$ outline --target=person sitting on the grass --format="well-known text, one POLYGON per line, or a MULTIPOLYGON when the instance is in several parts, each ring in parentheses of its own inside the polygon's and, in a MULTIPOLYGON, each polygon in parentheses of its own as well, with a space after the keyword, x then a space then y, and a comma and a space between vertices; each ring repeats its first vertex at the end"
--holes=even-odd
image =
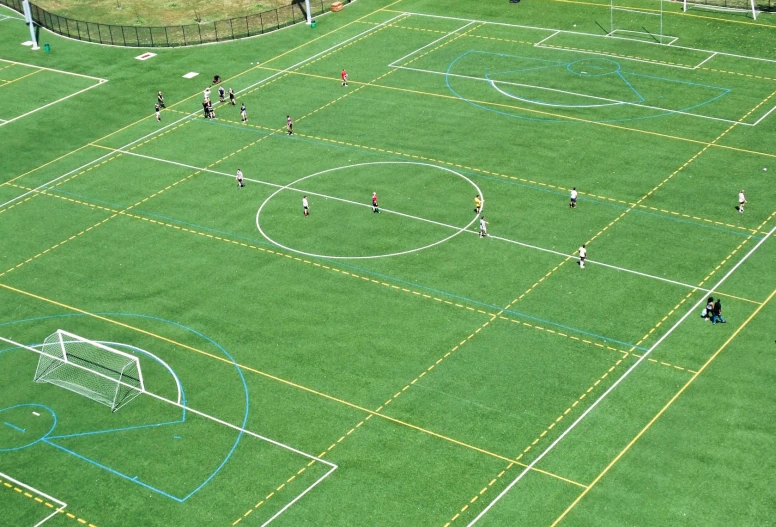
POLYGON ((221 79, 219 75, 214 75, 213 82, 214 86, 215 84, 219 84, 221 81, 221 79))
POLYGON ((700 314, 702 319, 710 321, 713 313, 714 301, 713 297, 708 297, 707 303, 705 307, 700 314))

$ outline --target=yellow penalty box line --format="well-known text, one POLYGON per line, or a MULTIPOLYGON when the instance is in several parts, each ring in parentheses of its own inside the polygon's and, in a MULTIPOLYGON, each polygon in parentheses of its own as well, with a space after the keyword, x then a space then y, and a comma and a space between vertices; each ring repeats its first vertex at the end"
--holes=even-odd
MULTIPOLYGON (((236 365, 241 369, 324 398, 362 412, 376 416, 391 422, 471 450, 512 463, 512 459, 466 443, 376 411, 285 379, 254 368, 237 363, 236 365)), ((140 333, 173 345, 208 357, 228 365, 235 366, 233 362, 227 359, 146 330, 54 300, 2 283, 0 283, 0 288, 44 302, 140 333)), ((575 482, 549 472, 533 468, 538 472, 573 484, 577 486, 584 487, 581 483, 575 482)), ((384 404, 380 409, 384 408, 384 404)))
MULTIPOLYGON (((33 494, 27 490, 18 487, 14 484, 0 478, 0 485, 34 501, 50 509, 59 509, 59 506, 56 505, 33 494)), ((60 510, 58 513, 76 521, 80 524, 90 527, 98 527, 84 519, 64 510, 60 510)))

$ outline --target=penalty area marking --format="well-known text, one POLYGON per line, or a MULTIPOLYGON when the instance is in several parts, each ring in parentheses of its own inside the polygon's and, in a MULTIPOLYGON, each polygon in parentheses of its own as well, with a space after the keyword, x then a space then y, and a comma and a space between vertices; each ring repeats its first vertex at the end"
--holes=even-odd
POLYGON ((313 177, 341 170, 358 167, 374 165, 413 165, 430 167, 456 175, 469 183, 481 197, 484 203, 484 194, 472 180, 460 173, 448 168, 427 163, 417 162, 382 161, 362 163, 333 168, 318 172, 298 179, 280 188, 270 195, 260 206, 256 215, 256 226, 263 237, 273 244, 288 251, 314 258, 347 260, 348 259, 373 259, 404 255, 421 251, 444 243, 466 231, 477 221, 481 212, 476 214, 468 224, 456 230, 453 234, 435 242, 418 248, 386 254, 363 256, 339 256, 315 254, 302 251, 280 244, 265 233, 260 224, 260 217, 262 210, 276 195, 285 190, 298 191, 292 187, 298 183, 313 177))
POLYGON ((52 513, 36 524, 32 527, 39 527, 56 515, 61 513, 67 507, 66 503, 40 491, 13 478, 2 472, 0 472, 0 478, 7 480, 27 490, 52 502, 59 506, 52 513))

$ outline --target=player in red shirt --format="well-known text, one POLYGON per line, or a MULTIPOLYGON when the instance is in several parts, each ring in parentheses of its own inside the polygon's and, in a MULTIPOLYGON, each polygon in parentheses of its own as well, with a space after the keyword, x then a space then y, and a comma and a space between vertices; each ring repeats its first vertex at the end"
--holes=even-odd
POLYGON ((341 73, 342 82, 342 86, 344 87, 348 86, 347 79, 348 79, 348 75, 345 69, 343 69, 341 73))
POLYGON ((378 199, 376 193, 377 192, 373 192, 372 201, 372 207, 373 213, 380 213, 379 207, 378 204, 378 199))

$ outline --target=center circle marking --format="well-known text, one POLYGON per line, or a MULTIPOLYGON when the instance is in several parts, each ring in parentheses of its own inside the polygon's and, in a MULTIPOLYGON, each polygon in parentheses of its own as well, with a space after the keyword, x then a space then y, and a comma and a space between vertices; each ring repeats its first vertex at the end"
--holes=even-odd
POLYGON ((593 59, 584 59, 569 63, 567 66, 568 71, 577 75, 584 76, 603 76, 619 72, 621 68, 620 64, 613 60, 598 58, 593 59))
POLYGON ((453 234, 435 242, 418 248, 392 253, 362 256, 348 256, 326 255, 310 253, 299 250, 280 244, 265 233, 261 226, 260 219, 262 210, 268 202, 281 192, 288 190, 301 192, 292 187, 298 183, 317 176, 346 169, 364 166, 377 165, 412 165, 429 167, 444 171, 460 177, 471 185, 482 199, 484 205, 484 194, 472 180, 460 173, 448 168, 423 162, 384 161, 372 162, 361 163, 328 169, 300 178, 278 189, 263 201, 256 214, 256 225, 261 235, 271 243, 285 250, 310 257, 329 259, 346 260, 373 259, 404 255, 424 250, 444 243, 466 231, 477 221, 481 212, 475 216, 466 226, 457 229, 453 234))

